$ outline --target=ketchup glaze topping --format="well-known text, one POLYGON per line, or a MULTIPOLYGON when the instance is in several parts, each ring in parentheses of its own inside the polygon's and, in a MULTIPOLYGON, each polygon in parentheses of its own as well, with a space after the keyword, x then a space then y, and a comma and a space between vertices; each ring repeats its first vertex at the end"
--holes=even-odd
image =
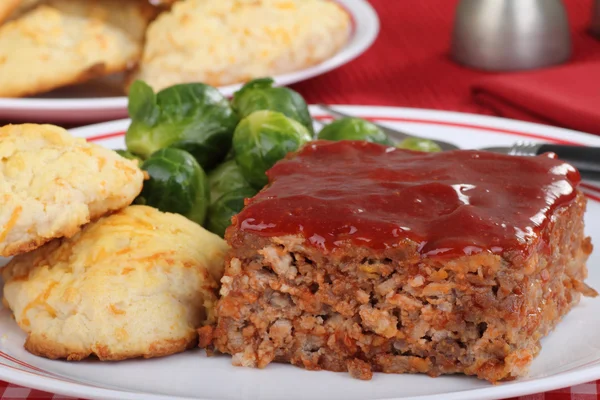
POLYGON ((349 243, 378 250, 397 246, 404 238, 419 242, 419 251, 423 256, 468 255, 485 251, 498 254, 508 251, 526 251, 527 245, 535 241, 556 208, 569 204, 576 196, 576 187, 580 180, 579 172, 570 165, 548 155, 529 157, 511 156, 482 151, 461 150, 436 153, 421 153, 360 141, 315 141, 305 146, 298 152, 279 162, 267 172, 270 185, 249 201, 236 219, 237 229, 268 237, 300 234, 312 245, 327 250, 349 243))

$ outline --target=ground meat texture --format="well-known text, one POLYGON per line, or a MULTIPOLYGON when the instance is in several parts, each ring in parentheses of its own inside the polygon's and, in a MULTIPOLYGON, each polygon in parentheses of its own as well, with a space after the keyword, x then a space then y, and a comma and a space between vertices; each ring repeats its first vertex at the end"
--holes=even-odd
POLYGON ((595 295, 595 291, 582 283, 587 274, 585 262, 593 247, 583 232, 584 197, 580 192, 570 205, 558 209, 542 233, 547 239, 531 250, 526 258, 520 253, 497 255, 487 253, 451 258, 425 258, 418 255, 418 243, 406 241, 402 247, 375 252, 368 248, 350 246, 338 251, 326 252, 309 245, 299 236, 265 238, 231 227, 226 236, 232 247, 217 308, 218 322, 213 332, 203 327, 213 341, 201 340, 204 345, 219 352, 231 354, 235 365, 263 368, 271 362, 285 362, 313 370, 347 371, 355 378, 370 379, 373 372, 445 374, 462 373, 495 382, 520 377, 540 350, 540 341, 580 299, 580 294, 595 295))
POLYGON ((481 151, 413 152, 362 141, 313 141, 274 165, 267 173, 270 183, 245 205, 225 234, 231 248, 217 308, 218 319, 215 328, 200 335, 208 350, 231 354, 233 364, 261 368, 272 362, 284 362, 315 370, 347 371, 355 378, 370 379, 372 372, 445 374, 462 373, 495 382, 522 376, 540 349, 540 341, 583 296, 597 293, 583 283, 587 273, 585 263, 593 247, 584 234, 583 217, 587 200, 578 189, 580 175, 574 168, 553 156, 517 157, 481 151))

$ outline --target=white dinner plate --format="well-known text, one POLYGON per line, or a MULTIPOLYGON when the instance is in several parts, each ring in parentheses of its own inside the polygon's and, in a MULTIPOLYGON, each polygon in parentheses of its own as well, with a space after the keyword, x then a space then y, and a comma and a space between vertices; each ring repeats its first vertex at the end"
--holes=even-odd
MULTIPOLYGON (((84 84, 67 88, 62 88, 40 96, 24 98, 0 98, 0 119, 15 121, 19 120, 51 122, 77 123, 104 121, 127 117, 127 97, 120 95, 119 85, 122 80, 122 76, 113 76, 108 79, 104 78, 84 84)), ((276 85, 287 85, 302 81, 325 73, 343 65, 354 59, 367 50, 376 38, 379 32, 379 20, 377 14, 367 0, 334 0, 339 3, 348 11, 352 18, 352 32, 350 40, 337 54, 317 65, 294 72, 273 76, 276 85)), ((241 84, 220 87, 221 92, 226 96, 230 96, 241 87, 241 84)))
MULTIPOLYGON (((95 361, 77 362, 53 361, 31 355, 23 349, 25 335, 20 331, 7 310, 0 311, 0 379, 21 385, 51 392, 85 398, 157 400, 161 399, 260 400, 370 400, 399 399, 406 400, 453 399, 470 400, 498 399, 550 390, 582 383, 600 378, 600 299, 584 298, 543 342, 542 351, 532 364, 529 375, 516 381, 493 385, 475 378, 457 375, 434 378, 423 375, 389 375, 376 373, 371 381, 354 380, 346 373, 308 371, 290 365, 272 364, 263 370, 230 366, 230 356, 207 358, 200 349, 164 358, 111 363, 95 361)), ((578 132, 511 120, 457 113, 400 108, 347 106, 339 109, 414 133, 451 141, 465 148, 501 145, 509 145, 518 140, 572 143, 600 146, 600 138, 578 132)), ((124 147, 124 133, 130 121, 122 120, 72 130, 73 134, 114 149, 124 147)), ((596 244, 600 245, 600 184, 585 183, 583 189, 589 199, 585 230, 596 244)), ((589 258, 589 284, 600 290, 600 249, 589 258)))

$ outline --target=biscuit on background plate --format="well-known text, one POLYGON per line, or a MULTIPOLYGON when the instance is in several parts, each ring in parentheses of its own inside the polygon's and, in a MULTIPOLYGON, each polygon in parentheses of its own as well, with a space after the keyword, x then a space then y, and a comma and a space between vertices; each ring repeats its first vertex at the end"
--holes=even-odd
POLYGON ((144 39, 146 29, 150 21, 156 17, 158 10, 154 7, 146 0, 47 0, 45 3, 61 12, 79 16, 89 18, 109 24, 124 31, 141 44, 144 39))
MULTIPOLYGON (((133 36, 124 29, 100 19, 60 10, 47 5, 42 5, 12 21, 0 26, 0 97, 21 97, 45 92, 60 87, 85 81, 92 78, 126 70, 137 62, 142 50, 142 40, 133 36)), ((135 31, 138 24, 132 20, 131 29, 135 31)))
POLYGON ((243 82, 257 77, 270 76, 302 69, 316 64, 330 57, 343 47, 349 39, 351 22, 349 15, 337 3, 321 0, 188 0, 175 3, 170 11, 161 14, 148 28, 143 56, 138 69, 130 78, 130 82, 136 79, 144 80, 157 91, 172 85, 187 82, 202 82, 214 86, 219 86, 243 82))
POLYGON ((149 0, 149 3, 156 6, 169 7, 171 6, 176 2, 181 0, 149 0))
POLYGON ((0 2, 0 23, 1 23, 5 20, 19 7, 23 0, 3 0, 1 1, 0 2))
POLYGON ((2 203, 0 210, 0 256, 6 257, 32 250, 55 238, 72 236, 80 230, 81 226, 109 212, 121 209, 131 204, 142 188, 144 175, 137 165, 137 161, 125 159, 113 151, 72 136, 64 129, 51 125, 22 124, 0 127, 0 196, 2 203))
MULTIPOLYGON (((100 17, 110 22, 116 22, 117 26, 123 27, 135 37, 143 36, 148 23, 150 19, 154 18, 159 10, 151 5, 156 1, 138 0, 129 0, 125 1, 119 0, 1 0, 1 2, 7 1, 7 4, 0 4, 0 23, 3 9, 6 14, 5 18, 9 20, 15 19, 30 11, 40 4, 46 4, 61 11, 75 13, 81 16, 96 17, 100 17), (125 21, 130 18, 129 24, 121 24, 120 21, 125 21), (10 4, 15 4, 11 8, 10 4)), ((162 1, 158 0, 158 5, 169 5, 168 1, 162 1)))
POLYGON ((53 359, 81 360, 93 354, 102 360, 118 360, 137 357, 151 358, 172 354, 193 347, 197 342, 197 327, 215 322, 214 309, 228 245, 224 240, 181 215, 160 212, 153 207, 131 206, 88 225, 73 238, 53 241, 35 251, 15 257, 2 271, 4 282, 4 302, 13 312, 18 325, 28 334, 25 347, 31 353, 53 359))
POLYGON ((9 21, 17 18, 29 11, 42 2, 42 0, 8 0, 8 4, 12 3, 15 6, 8 8, 4 8, 8 11, 5 16, 5 20, 9 21))

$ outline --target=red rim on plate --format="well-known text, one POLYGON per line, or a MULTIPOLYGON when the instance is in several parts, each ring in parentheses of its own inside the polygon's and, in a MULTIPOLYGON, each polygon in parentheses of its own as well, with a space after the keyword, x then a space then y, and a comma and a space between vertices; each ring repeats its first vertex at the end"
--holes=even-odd
MULTIPOLYGON (((583 145, 583 143, 570 140, 556 138, 545 135, 508 129, 497 128, 473 124, 426 119, 395 117, 387 117, 362 115, 362 118, 372 121, 383 121, 413 123, 419 124, 436 125, 449 127, 475 129, 487 132, 505 134, 530 139, 542 140, 553 143, 569 145, 583 145)), ((585 193, 586 197, 600 203, 600 188, 587 183, 582 183, 581 187, 585 189, 585 193), (595 192, 590 194, 588 191, 595 192)), ((117 132, 91 136, 86 139, 93 142, 125 136, 125 131, 117 131, 117 132)), ((316 115, 314 118, 321 121, 327 121, 333 118, 326 115, 316 115)))
MULTIPOLYGON (((404 109, 400 112, 390 110, 387 115, 377 116, 385 108, 374 107, 360 111, 360 107, 354 107, 353 113, 364 118, 384 122, 396 122, 426 126, 427 125, 452 128, 462 128, 476 131, 472 133, 474 138, 481 131, 480 143, 492 142, 496 139, 484 139, 485 134, 511 135, 515 141, 519 138, 566 144, 593 144, 595 139, 586 140, 586 136, 575 132, 562 131, 556 128, 479 116, 472 116, 465 118, 455 113, 417 111, 404 109)), ((0 354, 0 367, 8 367, 2 375, 5 380, 42 390, 82 397, 104 396, 114 398, 126 393, 128 398, 166 398, 167 396, 150 390, 146 392, 130 391, 126 387, 113 389, 108 381, 91 379, 89 384, 86 379, 71 378, 69 372, 51 372, 49 365, 42 362, 43 369, 30 363, 36 363, 33 359, 7 354, 5 349, 0 354)), ((577 358, 576 363, 571 365, 563 365, 557 369, 548 371, 544 374, 505 386, 484 388, 467 385, 456 390, 447 392, 448 398, 459 399, 505 398, 532 393, 537 393, 590 381, 600 377, 600 357, 592 358, 577 358)), ((127 119, 73 130, 74 134, 95 142, 113 139, 117 139, 112 145, 123 146, 122 141, 128 123, 127 119)), ((581 184, 582 189, 590 199, 594 201, 593 208, 597 208, 596 202, 600 202, 600 186, 586 182, 581 184)), ((328 120, 328 115, 318 114, 314 117, 319 120, 328 120)), ((436 396, 425 392, 419 396, 429 399, 436 396)), ((512 138, 503 142, 513 142, 512 138)))

